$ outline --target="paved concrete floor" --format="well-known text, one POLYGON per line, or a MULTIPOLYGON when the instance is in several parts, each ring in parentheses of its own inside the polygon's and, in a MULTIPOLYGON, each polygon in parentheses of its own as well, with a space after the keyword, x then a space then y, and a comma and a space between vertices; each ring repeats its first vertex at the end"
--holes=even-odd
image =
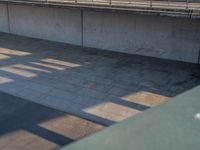
POLYGON ((103 129, 104 126, 86 120, 66 113, 45 107, 22 99, 11 95, 0 92, 0 137, 0 149, 3 150, 37 150, 35 149, 42 150, 46 150, 55 149, 63 146, 81 138, 87 135, 103 129))
POLYGON ((99 50, 78 47, 65 44, 11 35, 0 33, 0 91, 53 108, 60 110, 106 125, 110 125, 141 112, 151 107, 166 101, 168 97, 172 97, 200 84, 200 71, 199 66, 191 64, 168 61, 157 59, 117 53, 99 50))

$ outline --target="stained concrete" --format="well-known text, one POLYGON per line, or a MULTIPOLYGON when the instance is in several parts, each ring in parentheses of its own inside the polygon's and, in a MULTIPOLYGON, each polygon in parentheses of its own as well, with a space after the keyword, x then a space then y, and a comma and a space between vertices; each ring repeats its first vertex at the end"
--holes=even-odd
POLYGON ((148 16, 132 15, 126 14, 106 13, 102 12, 84 11, 84 36, 83 38, 84 42, 84 46, 91 47, 99 48, 109 50, 141 55, 182 61, 197 63, 198 61, 198 56, 200 45, 200 21, 194 20, 175 18, 148 16))
POLYGON ((200 44, 200 21, 186 18, 178 18, 154 16, 149 16, 119 13, 111 13, 100 11, 90 11, 78 9, 71 9, 51 8, 43 7, 14 5, 8 4, 9 19, 10 24, 8 26, 7 22, 8 18, 6 20, 7 13, 5 5, 1 5, 2 9, 2 13, 0 16, 2 30, 7 33, 10 26, 10 32, 13 34, 25 35, 25 36, 67 43, 69 44, 80 45, 84 47, 89 47, 131 54, 161 58, 186 62, 198 63, 200 44))
POLYGON ((23 98, 23 99, 61 110, 105 125, 110 125, 142 112, 161 103, 166 102, 170 98, 200 84, 200 71, 199 66, 193 64, 167 61, 156 59, 126 54, 104 51, 96 49, 83 48, 75 46, 60 43, 28 38, 19 36, 13 36, 0 33, 0 91, 23 98))

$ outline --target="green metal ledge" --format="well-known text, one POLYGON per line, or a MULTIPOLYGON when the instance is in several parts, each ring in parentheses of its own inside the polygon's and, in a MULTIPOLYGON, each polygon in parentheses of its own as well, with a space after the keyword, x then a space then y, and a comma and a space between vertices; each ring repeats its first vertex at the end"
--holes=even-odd
POLYGON ((200 86, 197 87, 178 96, 171 99, 167 102, 134 117, 128 119, 122 122, 112 126, 100 132, 67 146, 62 148, 62 150, 200 150, 200 113, 200 93, 200 86))

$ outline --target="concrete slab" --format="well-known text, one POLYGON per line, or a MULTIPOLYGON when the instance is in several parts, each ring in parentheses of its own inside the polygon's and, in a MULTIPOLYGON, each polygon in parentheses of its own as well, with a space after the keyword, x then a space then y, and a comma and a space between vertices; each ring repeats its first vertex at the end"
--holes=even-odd
POLYGON ((172 97, 200 84, 200 72, 199 65, 169 61, 151 58, 106 51, 100 51, 96 49, 83 48, 66 44, 11 35, 0 33, 0 54, 5 57, 0 58, 0 91, 31 101, 72 114, 95 121, 105 125, 110 125, 134 115, 166 101, 168 97, 172 97))

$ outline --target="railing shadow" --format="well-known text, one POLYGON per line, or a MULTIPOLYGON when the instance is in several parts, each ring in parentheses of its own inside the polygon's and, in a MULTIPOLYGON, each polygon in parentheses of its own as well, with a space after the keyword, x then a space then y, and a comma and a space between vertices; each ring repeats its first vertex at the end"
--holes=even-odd
MULTIPOLYGON (((0 91, 53 108, 55 108, 80 117, 91 120, 102 125, 107 126, 127 118, 154 106, 166 101, 166 98, 175 96, 195 86, 200 84, 200 72, 199 65, 164 60, 120 53, 109 52, 101 50, 85 48, 60 43, 34 39, 25 37, 11 35, 0 33, 0 91)), ((9 120, 11 125, 15 123, 8 118, 19 118, 25 116, 22 120, 27 120, 28 125, 33 124, 32 128, 26 127, 22 127, 21 121, 18 122, 19 126, 16 124, 6 130, 8 122, 2 121, 1 128, 5 128, 0 134, 4 134, 18 129, 19 127, 31 132, 36 132, 36 134, 60 145, 73 141, 72 139, 66 139, 62 136, 57 135, 36 125, 42 121, 52 119, 64 114, 54 114, 43 112, 39 113, 36 108, 27 106, 27 109, 22 110, 18 109, 19 112, 9 114, 5 120, 9 120), (59 141, 53 141, 54 138, 59 141), (14 117, 19 114, 19 117, 14 117)), ((0 97, 0 102, 6 103, 3 97, 0 97)), ((17 98, 12 98, 17 102, 17 98)), ((12 106, 13 101, 9 103, 12 106)))

